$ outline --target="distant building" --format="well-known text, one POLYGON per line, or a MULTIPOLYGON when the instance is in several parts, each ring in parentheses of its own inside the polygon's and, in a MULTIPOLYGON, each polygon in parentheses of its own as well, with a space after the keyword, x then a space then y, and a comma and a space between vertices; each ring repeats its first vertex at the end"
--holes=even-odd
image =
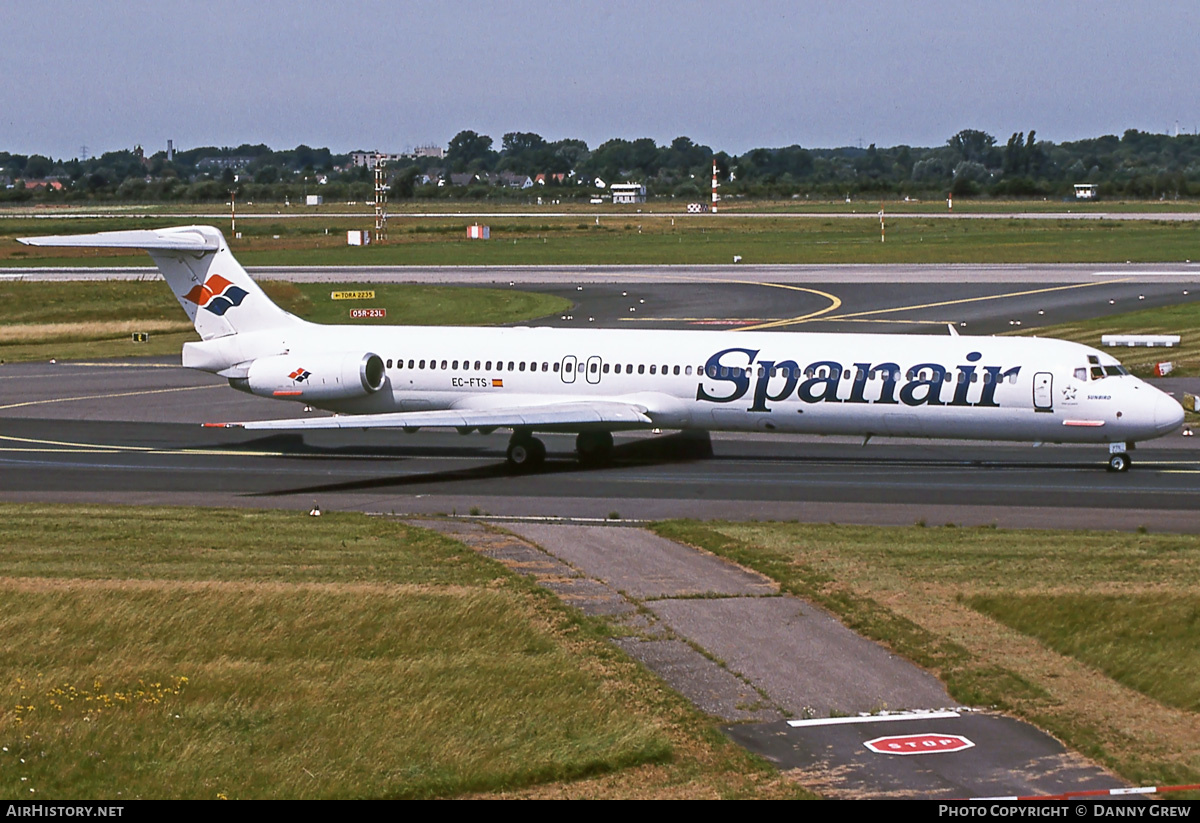
POLYGON ((614 183, 609 186, 609 190, 614 204, 624 203, 628 204, 633 203, 644 203, 646 199, 646 188, 644 184, 634 183, 614 183))
POLYGON ((212 156, 199 159, 196 164, 197 169, 205 170, 224 169, 241 169, 246 167, 252 162, 254 158, 242 156, 212 156))
POLYGON ((1096 199, 1098 196, 1098 184, 1077 184, 1074 184, 1075 199, 1084 200, 1096 199))
POLYGON ((527 189, 534 185, 532 179, 527 175, 518 174, 508 171, 502 171, 497 176, 496 184, 512 188, 527 189))
POLYGON ((395 153, 385 153, 374 151, 369 152, 365 151, 357 151, 351 153, 352 165, 356 167, 366 167, 370 169, 374 169, 378 158, 382 158, 387 164, 398 162, 405 156, 403 154, 395 153))
POLYGON ((445 149, 439 146, 432 145, 418 147, 412 151, 412 156, 417 158, 426 157, 441 159, 445 157, 445 149))

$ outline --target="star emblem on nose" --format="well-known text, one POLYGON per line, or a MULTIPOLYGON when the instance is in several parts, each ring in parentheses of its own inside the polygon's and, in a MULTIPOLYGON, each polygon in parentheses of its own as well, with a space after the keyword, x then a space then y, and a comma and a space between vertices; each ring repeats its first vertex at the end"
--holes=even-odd
POLYGON ((1063 399, 1066 401, 1071 401, 1075 400, 1076 394, 1076 389, 1073 387, 1066 387, 1063 391, 1063 399))

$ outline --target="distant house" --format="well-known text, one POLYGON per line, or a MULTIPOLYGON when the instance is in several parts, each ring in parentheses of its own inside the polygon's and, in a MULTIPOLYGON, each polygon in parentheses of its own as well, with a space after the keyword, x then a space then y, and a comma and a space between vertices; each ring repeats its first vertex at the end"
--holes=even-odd
POLYGON ((60 181, 54 180, 41 180, 39 181, 24 181, 24 187, 26 190, 45 189, 49 189, 53 191, 61 191, 64 187, 60 181))
POLYGON ((1084 200, 1096 199, 1098 196, 1098 184, 1080 184, 1078 183, 1074 185, 1075 199, 1084 200))
POLYGON ((451 184, 455 186, 464 186, 471 185, 479 181, 479 176, 471 173, 451 173, 450 178, 451 184))
POLYGON ((507 171, 499 172, 497 184, 512 188, 527 189, 534 185, 532 179, 527 175, 523 175, 507 171))
POLYGON ((608 187, 612 197, 612 202, 615 204, 623 203, 627 204, 634 203, 645 203, 646 197, 646 188, 644 184, 636 183, 615 183, 608 187))

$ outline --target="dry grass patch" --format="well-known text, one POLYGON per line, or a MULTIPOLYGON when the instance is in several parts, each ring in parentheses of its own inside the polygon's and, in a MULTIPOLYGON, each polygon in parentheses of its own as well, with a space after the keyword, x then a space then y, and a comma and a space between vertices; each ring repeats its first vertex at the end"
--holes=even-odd
POLYGON ((661 532, 725 554, 779 580, 787 591, 810 597, 841 615, 849 624, 939 674, 956 698, 970 704, 999 706, 1041 725, 1081 752, 1104 762, 1134 782, 1200 783, 1200 717, 1191 701, 1200 664, 1200 639, 1193 618, 1200 589, 1200 540, 1192 536, 922 528, 892 529, 788 524, 720 524, 714 527, 671 522, 661 532), (1173 625, 1171 642, 1157 644, 1146 637, 1159 626, 1173 625), (1064 619, 1056 629, 1046 615, 1074 611, 1093 620, 1064 619))

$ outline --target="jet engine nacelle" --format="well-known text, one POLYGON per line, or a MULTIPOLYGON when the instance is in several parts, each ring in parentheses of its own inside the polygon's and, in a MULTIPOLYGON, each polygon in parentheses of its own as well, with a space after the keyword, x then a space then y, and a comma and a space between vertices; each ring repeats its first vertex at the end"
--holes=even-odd
POLYGON ((244 378, 234 378, 229 381, 233 387, 263 397, 286 398, 315 402, 353 399, 363 397, 378 391, 386 384, 386 372, 382 358, 375 353, 362 353, 294 354, 271 356, 254 360, 250 365, 244 378))

